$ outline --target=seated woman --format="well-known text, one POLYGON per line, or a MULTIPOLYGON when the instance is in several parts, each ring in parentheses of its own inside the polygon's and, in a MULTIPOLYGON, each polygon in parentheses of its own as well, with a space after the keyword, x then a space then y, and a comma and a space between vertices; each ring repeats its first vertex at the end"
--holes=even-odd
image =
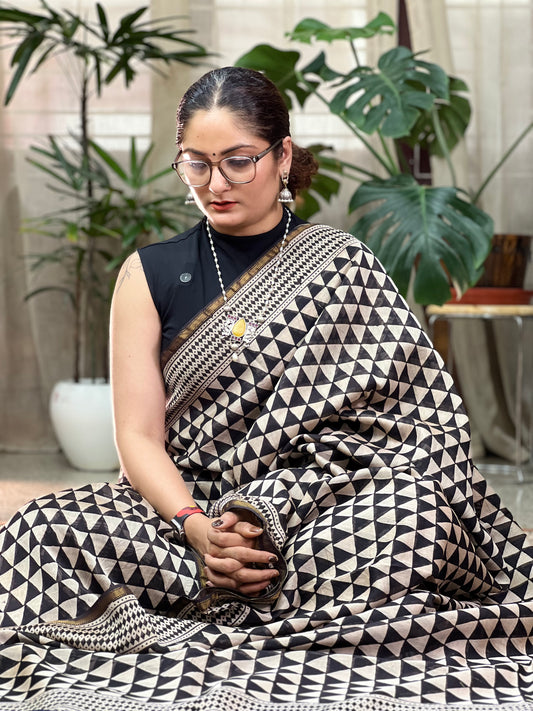
POLYGON ((116 439, 123 469, 120 483, 87 486, 34 500, 15 515, 0 534, 0 709, 236 709, 337 710, 415 708, 417 704, 500 704, 532 700, 532 557, 524 535, 471 462, 468 419, 438 354, 373 254, 352 235, 329 226, 303 223, 286 205, 317 169, 310 154, 292 144, 287 110, 275 86, 259 72, 227 67, 206 73, 186 92, 178 108, 176 171, 204 216, 194 228, 167 241, 145 247, 126 261, 118 279, 112 309, 111 343, 116 439))

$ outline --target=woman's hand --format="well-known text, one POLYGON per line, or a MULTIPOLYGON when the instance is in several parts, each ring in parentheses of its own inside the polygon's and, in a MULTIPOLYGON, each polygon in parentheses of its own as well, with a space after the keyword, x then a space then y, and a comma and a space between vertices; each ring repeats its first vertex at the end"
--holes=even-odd
POLYGON ((277 560, 276 556, 270 552, 254 548, 256 538, 262 533, 262 529, 246 521, 240 520, 236 512, 227 512, 214 522, 198 514, 187 518, 184 525, 187 538, 191 545, 204 557, 208 584, 236 590, 245 595, 256 595, 267 587, 271 580, 280 574, 272 567, 277 560))

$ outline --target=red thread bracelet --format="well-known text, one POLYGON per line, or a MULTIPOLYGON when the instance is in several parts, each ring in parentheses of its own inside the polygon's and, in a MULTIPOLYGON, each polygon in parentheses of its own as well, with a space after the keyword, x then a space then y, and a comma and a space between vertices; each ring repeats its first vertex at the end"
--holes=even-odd
POLYGON ((175 514, 175 518, 180 518, 183 516, 189 516, 196 513, 204 513, 202 509, 198 507, 197 507, 188 506, 183 508, 175 514))

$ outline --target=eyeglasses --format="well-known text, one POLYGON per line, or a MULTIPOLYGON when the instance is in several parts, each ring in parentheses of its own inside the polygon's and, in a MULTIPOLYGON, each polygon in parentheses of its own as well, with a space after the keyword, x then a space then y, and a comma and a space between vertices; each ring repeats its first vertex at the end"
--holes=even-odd
POLYGON ((215 162, 209 162, 201 160, 180 160, 171 164, 172 169, 176 171, 183 183, 190 187, 203 187, 209 184, 211 180, 213 166, 217 166, 222 176, 230 183, 245 184, 253 181, 256 175, 256 165, 258 161, 269 153, 283 141, 282 137, 256 156, 231 156, 215 162))

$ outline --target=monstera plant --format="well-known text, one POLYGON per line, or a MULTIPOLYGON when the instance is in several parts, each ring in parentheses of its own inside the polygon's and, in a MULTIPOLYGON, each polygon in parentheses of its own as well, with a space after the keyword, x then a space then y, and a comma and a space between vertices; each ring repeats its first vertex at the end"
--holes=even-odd
POLYGON ((299 51, 278 49, 266 44, 258 45, 238 60, 237 64, 262 71, 274 81, 282 93, 289 108, 296 102, 303 108, 312 96, 323 103, 352 133, 355 139, 365 146, 372 160, 360 165, 329 156, 323 146, 314 146, 321 169, 302 206, 302 214, 307 217, 319 208, 316 192, 328 199, 338 191, 340 179, 354 179, 358 184, 349 202, 349 211, 358 217, 350 230, 371 247, 405 295, 412 280, 414 299, 421 304, 441 304, 450 298, 452 286, 460 293, 476 283, 481 274, 484 261, 490 251, 493 228, 492 218, 475 205, 467 192, 456 185, 450 153, 466 130, 470 117, 470 104, 465 95, 467 88, 462 80, 449 76, 439 65, 426 61, 406 47, 398 46, 382 54, 374 67, 360 62, 356 41, 395 31, 395 23, 385 12, 380 14, 363 28, 333 28, 315 19, 302 20, 289 35, 292 40, 303 44, 344 42, 354 64, 347 72, 330 66, 325 50, 320 52, 313 60, 304 64, 299 51), (450 169, 450 185, 441 187, 425 184, 415 179, 405 148, 445 158, 450 169), (380 167, 375 172, 367 167, 376 164, 380 167))

